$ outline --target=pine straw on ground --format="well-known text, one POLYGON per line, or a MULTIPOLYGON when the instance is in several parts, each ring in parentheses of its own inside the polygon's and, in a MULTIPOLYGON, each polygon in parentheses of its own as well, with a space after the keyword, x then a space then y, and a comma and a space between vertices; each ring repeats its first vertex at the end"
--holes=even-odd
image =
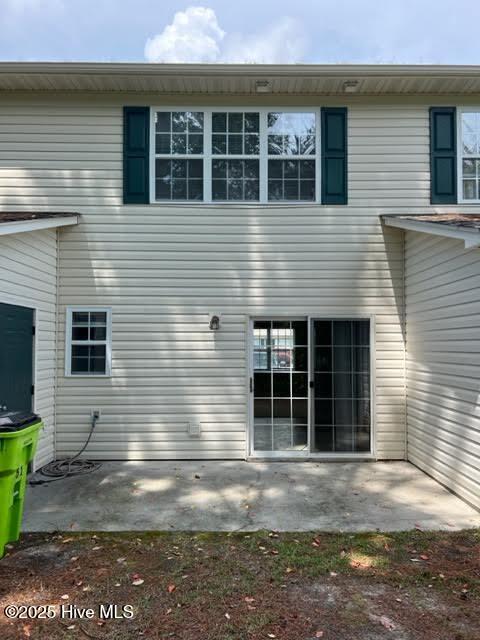
POLYGON ((36 640, 85 639, 110 640, 150 639, 203 640, 314 640, 318 638, 341 640, 438 640, 478 640, 480 636, 480 531, 447 532, 415 532, 350 534, 256 532, 243 534, 197 533, 168 533, 28 534, 11 547, 0 564, 0 639, 29 638, 36 640), (56 618, 40 620, 9 620, 3 613, 7 605, 52 605, 56 618), (99 617, 99 604, 118 604, 117 616, 123 605, 133 605, 133 618, 105 620, 99 617), (60 605, 74 605, 77 609, 93 607, 94 619, 59 618, 60 605))

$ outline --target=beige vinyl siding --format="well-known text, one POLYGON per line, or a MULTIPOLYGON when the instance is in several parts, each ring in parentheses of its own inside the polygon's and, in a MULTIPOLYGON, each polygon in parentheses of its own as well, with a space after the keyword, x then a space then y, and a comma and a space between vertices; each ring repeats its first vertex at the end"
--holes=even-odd
POLYGON ((0 302, 30 307, 35 310, 36 329, 34 359, 34 379, 35 385, 34 410, 42 417, 45 427, 41 435, 34 464, 37 468, 54 459, 54 414, 55 368, 56 304, 56 283, 57 243, 56 230, 41 230, 0 236, 0 302))
POLYGON ((408 459, 475 506, 480 507, 480 254, 480 249, 465 249, 462 241, 414 232, 406 232, 406 302, 408 459))
MULTIPOLYGON (((88 435, 91 408, 101 408, 102 416, 88 454, 101 458, 238 458, 246 455, 247 407, 247 320, 250 315, 372 316, 375 323, 375 448, 378 458, 403 458, 405 454, 405 389, 403 321, 403 232, 380 227, 379 213, 431 211, 429 201, 428 106, 433 102, 352 100, 341 102, 317 98, 296 99, 298 105, 340 104, 349 107, 349 206, 256 206, 122 205, 122 104, 158 104, 159 96, 94 96, 6 96, 0 107, 0 197, 3 204, 18 208, 30 206, 78 211, 83 216, 78 227, 62 231, 59 258, 58 455, 73 453, 88 435), (113 376, 107 379, 65 378, 63 352, 66 305, 111 306, 113 314, 113 376), (208 330, 208 312, 222 313, 222 328, 216 335, 208 330), (202 438, 194 439, 186 434, 189 421, 202 423, 202 438)), ((162 97, 162 104, 201 105, 203 97, 162 97)), ((260 96, 254 100, 261 107, 274 98, 260 96)), ((295 98, 275 98, 278 104, 295 104, 295 98)))

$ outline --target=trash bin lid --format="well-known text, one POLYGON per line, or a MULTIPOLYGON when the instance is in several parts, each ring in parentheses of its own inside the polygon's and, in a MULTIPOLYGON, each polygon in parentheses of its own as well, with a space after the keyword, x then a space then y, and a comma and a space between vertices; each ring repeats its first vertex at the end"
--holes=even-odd
POLYGON ((37 414, 31 412, 21 411, 2 411, 0 414, 0 432, 7 432, 18 431, 25 428, 41 419, 37 414))

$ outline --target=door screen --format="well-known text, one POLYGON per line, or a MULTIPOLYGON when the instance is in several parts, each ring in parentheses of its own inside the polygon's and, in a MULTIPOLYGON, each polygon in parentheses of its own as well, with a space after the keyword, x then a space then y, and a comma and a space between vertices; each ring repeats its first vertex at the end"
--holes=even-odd
POLYGON ((313 325, 314 407, 314 429, 313 450, 319 452, 370 452, 370 324, 368 320, 314 320, 313 325))

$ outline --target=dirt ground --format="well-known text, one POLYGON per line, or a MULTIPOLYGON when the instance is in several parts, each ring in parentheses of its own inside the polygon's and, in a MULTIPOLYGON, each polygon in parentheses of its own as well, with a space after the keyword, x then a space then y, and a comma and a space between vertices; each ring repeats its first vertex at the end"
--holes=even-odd
POLYGON ((292 534, 269 532, 245 534, 132 533, 116 534, 26 534, 0 562, 0 638, 121 640, 133 638, 199 640, 314 640, 319 638, 339 640, 442 640, 478 640, 480 636, 480 530, 438 534, 419 531, 383 534, 292 534))

